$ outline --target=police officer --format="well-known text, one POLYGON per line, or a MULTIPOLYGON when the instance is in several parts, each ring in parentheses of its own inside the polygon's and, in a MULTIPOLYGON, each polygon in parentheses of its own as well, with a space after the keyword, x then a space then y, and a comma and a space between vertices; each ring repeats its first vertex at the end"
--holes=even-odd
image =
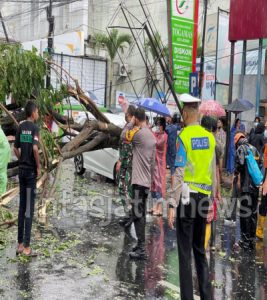
POLYGON ((211 298, 211 285, 209 277, 209 272, 204 245, 207 213, 210 202, 210 195, 212 191, 212 184, 214 179, 215 149, 216 142, 214 136, 209 132, 199 125, 198 105, 200 100, 184 93, 179 100, 184 103, 182 116, 185 126, 178 139, 178 148, 177 157, 182 153, 185 157, 177 159, 175 178, 175 187, 178 187, 179 193, 175 193, 175 198, 169 206, 168 217, 169 226, 173 228, 176 206, 177 216, 176 222, 177 228, 177 239, 179 259, 180 287, 181 300, 193 300, 193 288, 191 258, 191 253, 193 249, 201 299, 207 300, 211 298))

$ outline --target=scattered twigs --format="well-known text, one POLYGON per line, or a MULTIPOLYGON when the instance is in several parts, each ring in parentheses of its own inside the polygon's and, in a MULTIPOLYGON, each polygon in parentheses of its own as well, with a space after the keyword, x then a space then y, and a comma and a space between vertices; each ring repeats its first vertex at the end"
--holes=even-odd
MULTIPOLYGON (((3 206, 7 205, 10 201, 18 195, 19 191, 19 186, 8 191, 4 194, 1 196, 0 207, 3 206)), ((43 174, 41 178, 37 180, 37 188, 39 188, 43 183, 47 176, 47 172, 43 174)))
POLYGON ((17 217, 10 220, 7 220, 1 223, 0 222, 0 227, 2 227, 6 225, 9 227, 14 226, 18 219, 17 217))

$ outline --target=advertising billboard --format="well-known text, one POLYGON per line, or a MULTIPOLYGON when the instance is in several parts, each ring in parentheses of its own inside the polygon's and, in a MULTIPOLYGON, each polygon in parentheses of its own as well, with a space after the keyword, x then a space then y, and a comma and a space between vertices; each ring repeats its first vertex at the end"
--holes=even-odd
MULTIPOLYGON (((54 36, 54 40, 53 51, 55 53, 62 53, 66 55, 79 56, 83 56, 84 54, 84 32, 82 31, 74 31, 76 32, 71 32, 56 36, 54 36)), ((32 41, 22 43, 23 48, 26 50, 31 50, 33 46, 37 49, 39 54, 43 54, 42 53, 47 51, 47 39, 48 38, 44 39, 32 41)))
POLYGON ((179 94, 189 92, 189 79, 190 73, 195 71, 196 62, 197 40, 198 9, 199 4, 199 0, 170 0, 169 9, 170 42, 171 47, 170 48, 171 55, 172 73, 174 80, 174 89, 179 94))
POLYGON ((221 12, 220 11, 218 17, 219 19, 218 26, 217 47, 217 67, 216 78, 218 83, 229 84, 230 65, 231 53, 231 44, 229 41, 228 36, 229 30, 228 32, 229 26, 229 15, 225 13, 221 12))
POLYGON ((230 41, 249 40, 264 38, 267 38, 267 20, 266 16, 267 6, 267 0, 231 0, 230 9, 230 15, 229 38, 230 41))
POLYGON ((217 26, 218 14, 216 13, 207 16, 205 37, 205 44, 204 51, 205 51, 204 55, 207 56, 215 55, 216 51, 217 33, 217 26))

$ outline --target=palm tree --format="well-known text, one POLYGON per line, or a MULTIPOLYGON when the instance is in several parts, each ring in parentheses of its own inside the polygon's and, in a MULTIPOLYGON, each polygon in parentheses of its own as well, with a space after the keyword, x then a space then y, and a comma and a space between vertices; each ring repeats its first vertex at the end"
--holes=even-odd
POLYGON ((165 59, 167 59, 169 54, 168 47, 166 46, 162 46, 162 41, 159 32, 156 32, 152 41, 148 40, 145 41, 145 52, 147 56, 149 52, 150 53, 154 61, 158 58, 157 54, 153 45, 157 48, 155 49, 160 49, 160 55, 161 57, 165 57, 165 59), (163 48, 159 48, 160 47, 162 47, 163 48))
POLYGON ((131 35, 127 34, 119 34, 119 31, 116 29, 112 29, 109 34, 99 33, 94 35, 94 47, 99 49, 101 47, 105 47, 109 55, 110 61, 110 77, 109 98, 109 106, 111 103, 112 94, 113 76, 113 66, 114 60, 119 50, 122 54, 123 54, 126 47, 131 45, 132 41, 132 39, 131 35))
MULTIPOLYGON (((169 50, 168 46, 163 46, 161 35, 157 31, 154 36, 152 41, 148 40, 146 40, 144 46, 146 56, 148 59, 149 53, 153 59, 152 69, 150 72, 152 77, 150 81, 148 81, 148 86, 150 97, 154 96, 153 95, 154 85, 154 81, 157 80, 157 67, 158 59, 161 58, 165 58, 166 61, 169 67, 169 50), (159 53, 159 57, 158 58, 157 52, 159 53), (157 51, 154 51, 156 47, 157 51)), ((149 76, 148 73, 147 76, 149 76)))

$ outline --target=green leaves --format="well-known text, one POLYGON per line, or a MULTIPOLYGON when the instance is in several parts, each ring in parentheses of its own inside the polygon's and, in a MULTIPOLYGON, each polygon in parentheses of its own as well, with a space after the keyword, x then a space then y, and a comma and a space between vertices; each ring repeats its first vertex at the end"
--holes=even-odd
POLYGON ((94 46, 99 49, 101 46, 106 48, 109 54, 111 60, 112 62, 115 58, 118 50, 119 50, 123 53, 127 43, 130 46, 132 42, 132 38, 131 35, 127 34, 119 34, 119 31, 116 29, 112 29, 109 34, 109 35, 101 33, 95 35, 94 38, 94 46))
POLYGON ((0 71, 0 100, 2 103, 5 99, 5 97, 11 93, 15 101, 19 104, 24 105, 25 101, 33 95, 37 96, 39 92, 44 86, 44 80, 46 72, 46 66, 44 61, 42 57, 37 55, 36 48, 31 51, 24 51, 19 43, 15 45, 0 45, 0 71))
POLYGON ((166 60, 169 61, 169 47, 167 46, 162 46, 162 39, 160 34, 158 33, 160 32, 156 32, 153 37, 153 41, 147 40, 145 42, 145 46, 144 44, 146 56, 149 52, 150 53, 154 61, 158 58, 157 53, 157 52, 161 55, 159 56, 165 57, 166 60), (154 47, 156 47, 157 51, 156 52, 154 47))

